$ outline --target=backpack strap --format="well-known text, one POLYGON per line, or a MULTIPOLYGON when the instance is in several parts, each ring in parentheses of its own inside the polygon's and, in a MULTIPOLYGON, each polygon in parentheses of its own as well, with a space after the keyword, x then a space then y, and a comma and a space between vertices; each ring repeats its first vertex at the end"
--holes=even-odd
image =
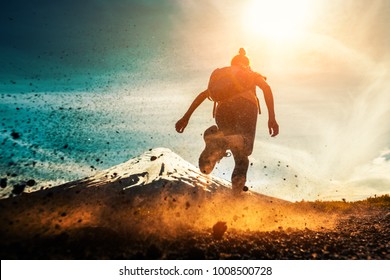
POLYGON ((260 116, 261 112, 260 102, 256 94, 257 105, 259 114, 260 116))
POLYGON ((214 101, 213 110, 213 118, 215 118, 216 114, 217 103, 218 102, 214 101))

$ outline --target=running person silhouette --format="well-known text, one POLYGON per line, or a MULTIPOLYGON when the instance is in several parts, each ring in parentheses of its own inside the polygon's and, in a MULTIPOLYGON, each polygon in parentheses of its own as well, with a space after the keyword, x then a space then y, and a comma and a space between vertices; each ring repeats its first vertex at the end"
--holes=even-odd
MULTIPOLYGON (((256 95, 256 85, 262 90, 268 111, 268 127, 271 138, 279 134, 279 127, 275 117, 274 106, 274 101, 272 91, 264 76, 251 70, 249 60, 244 49, 240 48, 238 55, 234 56, 231 62, 231 66, 225 68, 236 73, 241 73, 234 78, 234 82, 239 89, 230 97, 215 103, 214 109, 214 113, 216 124, 206 129, 203 136, 205 141, 205 148, 199 158, 199 167, 202 173, 208 174, 211 173, 217 163, 226 155, 226 151, 230 150, 234 158, 235 165, 231 178, 233 194, 238 195, 243 191, 248 190, 245 186, 249 161, 248 157, 252 154, 256 131, 257 117, 260 112, 259 102, 256 95)), ((211 99, 211 91, 209 82, 209 88, 199 94, 194 100, 185 114, 175 125, 177 132, 182 133, 186 127, 192 114, 201 103, 207 98, 211 99)))

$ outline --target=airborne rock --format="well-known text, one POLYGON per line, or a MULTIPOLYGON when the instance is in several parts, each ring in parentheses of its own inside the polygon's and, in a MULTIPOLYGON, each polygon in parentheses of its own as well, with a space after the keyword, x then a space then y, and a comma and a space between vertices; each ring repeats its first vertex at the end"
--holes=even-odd
POLYGON ((212 229, 213 231, 213 237, 216 239, 221 239, 226 231, 227 229, 227 227, 226 222, 223 222, 219 221, 214 225, 212 229))

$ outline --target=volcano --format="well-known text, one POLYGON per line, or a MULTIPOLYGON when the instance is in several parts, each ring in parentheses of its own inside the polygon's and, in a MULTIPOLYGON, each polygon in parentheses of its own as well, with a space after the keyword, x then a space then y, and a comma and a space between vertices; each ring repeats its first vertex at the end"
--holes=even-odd
MULTIPOLYGON (((90 177, 66 183, 61 185, 0 200, 1 214, 2 221, 6 221, 13 236, 54 232, 83 225, 94 226, 106 226, 110 229, 120 227, 120 223, 127 224, 124 220, 132 220, 131 217, 142 213, 143 218, 155 218, 161 222, 161 215, 175 212, 175 216, 179 217, 182 210, 187 210, 191 208, 198 208, 208 201, 218 207, 216 198, 222 199, 226 202, 237 199, 231 196, 230 182, 211 175, 202 174, 198 169, 167 148, 156 148, 117 166, 101 171, 90 177)), ((245 197, 258 203, 273 204, 287 204, 289 202, 255 193, 247 192, 245 197)))
MULTIPOLYGON (((365 226, 363 222, 346 223, 348 216, 340 220, 338 211, 328 211, 328 206, 320 204, 294 203, 249 191, 236 198, 232 195, 230 182, 211 175, 204 175, 195 167, 167 148, 155 148, 114 167, 98 172, 93 176, 45 189, 0 199, 0 252, 2 259, 227 259, 264 259, 341 258, 351 258, 355 251, 344 251, 351 245, 339 236, 349 230, 359 237, 357 226, 365 226), (320 249, 332 242, 340 243, 334 252, 320 249)), ((364 244, 372 232, 363 227, 361 237, 355 245, 364 244)), ((388 256, 384 253, 372 252, 366 257, 381 258, 388 256)), ((370 224, 378 217, 361 216, 370 224)), ((380 220, 387 219, 386 212, 380 210, 380 220)), ((382 223, 383 229, 380 234, 387 236, 386 223, 382 223)), ((350 220, 358 221, 354 215, 350 220)))
POLYGON ((126 162, 99 172, 93 176, 52 187, 0 200, 0 219, 2 223, 0 234, 2 243, 11 246, 11 250, 27 240, 34 245, 36 240, 67 237, 83 234, 92 235, 99 234, 136 239, 153 235, 159 236, 163 235, 176 236, 192 230, 212 229, 217 222, 224 223, 229 227, 234 224, 243 226, 247 223, 244 213, 250 212, 248 203, 262 205, 266 208, 277 205, 286 205, 290 202, 248 191, 239 199, 232 196, 230 182, 211 175, 202 174, 197 168, 167 148, 154 148, 126 162), (246 201, 243 205, 242 199, 246 201))

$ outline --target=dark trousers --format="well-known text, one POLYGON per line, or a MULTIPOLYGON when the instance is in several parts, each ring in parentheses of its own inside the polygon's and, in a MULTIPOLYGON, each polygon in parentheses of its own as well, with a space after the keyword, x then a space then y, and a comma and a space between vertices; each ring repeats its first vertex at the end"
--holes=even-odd
POLYGON ((258 110, 257 105, 242 97, 229 101, 220 103, 217 108, 216 115, 216 122, 219 129, 223 132, 225 136, 236 135, 242 136, 244 140, 244 146, 231 149, 235 162, 235 166, 232 175, 232 181, 233 189, 235 188, 241 190, 245 185, 247 172, 249 165, 249 161, 248 156, 252 154, 255 139, 258 110))

